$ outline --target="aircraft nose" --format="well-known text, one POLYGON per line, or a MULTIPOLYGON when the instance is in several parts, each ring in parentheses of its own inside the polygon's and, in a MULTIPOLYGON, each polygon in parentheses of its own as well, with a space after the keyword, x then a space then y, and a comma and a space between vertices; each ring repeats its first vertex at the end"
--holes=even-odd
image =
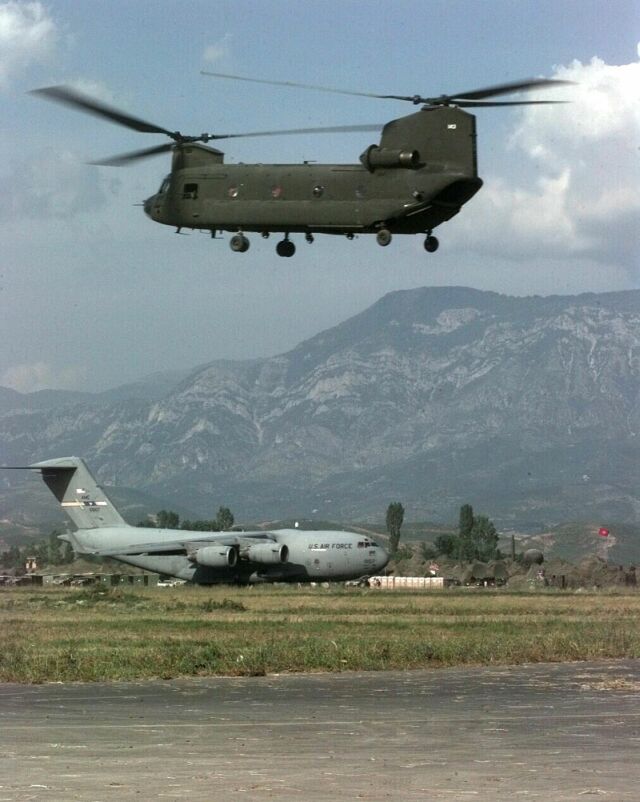
POLYGON ((379 570, 386 566, 390 558, 390 554, 383 548, 379 546, 376 564, 376 569, 379 570))
POLYGON ((145 214, 149 217, 152 217, 152 209, 153 201, 155 196, 151 196, 144 201, 143 206, 145 214))

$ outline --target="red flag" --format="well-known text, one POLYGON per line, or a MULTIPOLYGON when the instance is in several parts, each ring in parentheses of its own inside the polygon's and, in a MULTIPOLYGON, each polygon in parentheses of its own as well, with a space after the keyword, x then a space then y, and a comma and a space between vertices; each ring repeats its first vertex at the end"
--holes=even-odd
POLYGON ((609 535, 609 531, 608 529, 604 527, 600 527, 598 533, 599 536, 604 537, 608 537, 609 535))

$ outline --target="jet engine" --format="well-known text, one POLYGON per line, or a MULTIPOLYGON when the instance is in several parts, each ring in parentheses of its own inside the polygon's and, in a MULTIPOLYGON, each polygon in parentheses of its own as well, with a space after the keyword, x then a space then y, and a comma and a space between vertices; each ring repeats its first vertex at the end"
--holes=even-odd
POLYGON ((265 564, 278 564, 287 562, 289 549, 285 544, 271 543, 262 543, 249 546, 241 555, 250 561, 265 564))
POLYGON ((230 546, 219 545, 221 546, 207 546, 199 548, 190 558, 198 564, 207 567, 220 568, 233 567, 236 565, 238 557, 237 550, 230 546))
POLYGON ((417 169, 421 166, 420 153, 416 150, 410 151, 406 150, 383 148, 376 145, 372 145, 364 151, 360 157, 361 162, 371 173, 377 168, 394 168, 417 169))

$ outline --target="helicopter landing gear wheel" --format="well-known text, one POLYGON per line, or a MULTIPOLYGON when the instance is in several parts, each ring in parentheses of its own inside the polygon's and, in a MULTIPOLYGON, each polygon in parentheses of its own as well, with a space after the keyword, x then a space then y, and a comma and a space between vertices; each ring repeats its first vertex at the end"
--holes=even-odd
POLYGON ((294 254, 296 249, 294 243, 289 240, 287 236, 276 244, 276 251, 279 256, 284 257, 292 257, 294 254))
POLYGON ((314 241, 314 237, 312 233, 306 233, 305 235, 305 239, 307 243, 312 244, 314 241))
POLYGON ((429 234, 426 238, 424 242, 424 247, 427 252, 431 253, 436 252, 439 246, 439 240, 434 236, 429 234))
POLYGON ((247 237, 240 233, 238 233, 231 238, 230 243, 230 247, 232 251, 242 253, 246 252, 249 249, 250 243, 247 237))
POLYGON ((385 247, 389 245, 392 239, 391 233, 387 228, 382 228, 377 232, 376 236, 376 240, 379 245, 385 247))

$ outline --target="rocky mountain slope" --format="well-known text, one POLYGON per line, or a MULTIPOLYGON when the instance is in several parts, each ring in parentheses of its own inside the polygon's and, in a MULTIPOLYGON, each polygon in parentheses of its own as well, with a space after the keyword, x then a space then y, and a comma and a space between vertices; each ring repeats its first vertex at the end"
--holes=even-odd
MULTIPOLYGON (((459 505, 466 502, 504 524, 545 524, 584 518, 633 522, 640 518, 640 292, 518 298, 456 287, 419 289, 391 293, 360 314, 300 344, 290 352, 272 358, 240 362, 217 361, 198 369, 160 394, 156 381, 153 393, 115 391, 100 396, 60 399, 50 406, 0 395, 0 463, 19 464, 55 456, 81 454, 105 484, 134 487, 207 516, 223 502, 233 508, 239 520, 295 515, 348 520, 383 517, 389 500, 402 500, 409 519, 456 520, 459 505)), ((11 506, 5 477, 4 506, 11 506)))

